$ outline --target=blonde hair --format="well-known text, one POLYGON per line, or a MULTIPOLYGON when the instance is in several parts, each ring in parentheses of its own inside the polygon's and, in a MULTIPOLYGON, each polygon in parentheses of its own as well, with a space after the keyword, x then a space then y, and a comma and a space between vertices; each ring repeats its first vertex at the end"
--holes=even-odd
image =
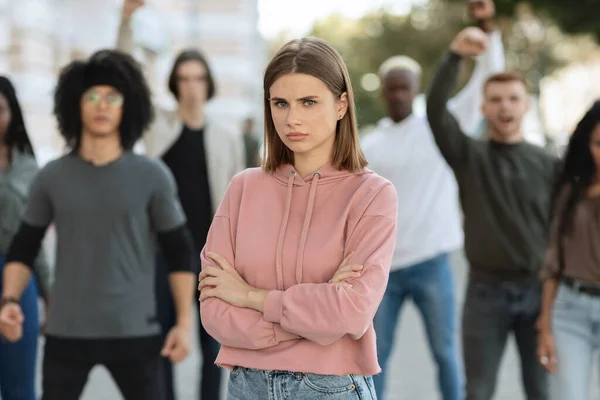
POLYGON ((386 60, 382 63, 379 69, 379 75, 380 79, 384 79, 389 72, 394 71, 407 71, 414 74, 419 81, 422 76, 422 69, 419 63, 413 59, 407 56, 392 56, 386 60))
POLYGON ((324 40, 313 37, 293 40, 282 47, 267 66, 264 77, 264 121, 265 127, 263 151, 264 167, 266 171, 274 171, 281 165, 287 163, 294 164, 294 154, 281 140, 278 135, 272 119, 269 95, 271 87, 277 79, 284 75, 292 73, 300 73, 310 75, 322 81, 337 98, 346 92, 348 103, 348 108, 342 119, 337 122, 335 142, 331 162, 334 167, 354 172, 361 170, 368 164, 360 147, 353 91, 347 69, 341 55, 330 45, 324 40))

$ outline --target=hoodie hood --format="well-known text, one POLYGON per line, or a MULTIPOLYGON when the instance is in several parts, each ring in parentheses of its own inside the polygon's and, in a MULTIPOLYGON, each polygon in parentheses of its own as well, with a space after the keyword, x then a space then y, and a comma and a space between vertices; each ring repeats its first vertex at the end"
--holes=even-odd
POLYGON ((296 275, 296 283, 302 283, 303 261, 304 250, 311 222, 315 201, 319 186, 335 183, 354 175, 370 174, 374 172, 367 169, 357 173, 337 169, 329 162, 307 177, 301 177, 292 165, 286 164, 279 167, 273 174, 273 176, 277 182, 287 187, 286 192, 285 207, 284 216, 280 228, 277 242, 276 257, 276 267, 277 283, 279 290, 284 290, 283 271, 283 245, 287 228, 294 189, 304 186, 310 186, 308 199, 305 210, 305 214, 300 237, 299 239, 295 271, 296 275))

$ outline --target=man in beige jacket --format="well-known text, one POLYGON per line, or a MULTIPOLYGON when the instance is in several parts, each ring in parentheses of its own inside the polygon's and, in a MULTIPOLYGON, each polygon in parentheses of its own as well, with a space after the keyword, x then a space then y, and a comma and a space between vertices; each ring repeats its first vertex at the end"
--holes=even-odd
MULTIPOLYGON (((172 111, 156 106, 154 123, 142 138, 146 154, 152 157, 160 157, 172 171, 178 186, 179 197, 195 244, 197 256, 204 245, 213 216, 233 175, 242 170, 245 163, 242 136, 237 125, 224 123, 205 114, 205 105, 215 94, 215 84, 207 61, 202 53, 193 48, 181 52, 176 58, 168 82, 169 89, 177 101, 177 108, 172 111)), ((220 398, 221 370, 214 364, 220 345, 199 325, 199 340, 204 362, 201 377, 200 398, 214 400, 220 398)), ((167 282, 164 258, 159 253, 158 258, 157 294, 158 314, 164 332, 168 332, 174 321, 173 304, 167 282)), ((134 48, 131 15, 144 4, 144 0, 124 0, 117 44, 118 49, 130 53, 134 48)), ((173 384, 173 368, 169 360, 164 359, 167 400, 173 400, 175 396, 173 384)), ((199 273, 199 256, 194 258, 193 263, 199 273)))

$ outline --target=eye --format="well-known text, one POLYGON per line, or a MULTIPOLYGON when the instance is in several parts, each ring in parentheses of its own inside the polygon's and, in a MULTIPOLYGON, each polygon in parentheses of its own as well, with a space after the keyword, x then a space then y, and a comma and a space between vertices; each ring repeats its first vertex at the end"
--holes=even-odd
POLYGON ((285 108, 287 105, 288 104, 284 101, 277 101, 274 103, 275 107, 280 108, 285 108))
POLYGON ((313 100, 307 100, 303 103, 304 105, 309 107, 314 105, 315 104, 317 103, 313 100))
POLYGON ((97 103, 100 99, 100 97, 99 93, 95 92, 89 92, 85 97, 85 99, 89 102, 93 103, 97 103))
POLYGON ((107 96, 108 103, 114 106, 118 106, 122 104, 123 102, 123 96, 120 94, 116 93, 112 93, 107 96))

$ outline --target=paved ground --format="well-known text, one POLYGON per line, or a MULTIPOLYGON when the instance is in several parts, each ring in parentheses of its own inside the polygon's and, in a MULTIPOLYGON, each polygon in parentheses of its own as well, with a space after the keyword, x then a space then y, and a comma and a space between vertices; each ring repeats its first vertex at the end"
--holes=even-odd
MULTIPOLYGON (((391 393, 383 400, 435 400, 440 398, 438 394, 435 379, 435 370, 428 350, 424 341, 423 328, 419 317, 415 311, 413 305, 409 305, 403 312, 402 318, 397 334, 397 345, 392 357, 392 365, 389 374, 391 379, 389 386, 391 393)), ((515 400, 524 399, 520 386, 518 361, 513 341, 511 341, 503 361, 498 383, 497 393, 494 400, 515 400)), ((202 360, 195 347, 193 355, 177 368, 178 379, 177 386, 180 400, 198 400, 194 397, 197 385, 197 376, 196 372, 202 360)), ((92 373, 85 391, 82 400, 117 400, 121 398, 105 370, 97 367, 92 373)), ((454 258, 454 264, 456 279, 459 290, 458 304, 462 304, 462 299, 464 291, 466 268, 464 260, 460 254, 454 258)), ((593 373, 592 392, 591 400, 600 400, 600 395, 597 370, 593 373)))

